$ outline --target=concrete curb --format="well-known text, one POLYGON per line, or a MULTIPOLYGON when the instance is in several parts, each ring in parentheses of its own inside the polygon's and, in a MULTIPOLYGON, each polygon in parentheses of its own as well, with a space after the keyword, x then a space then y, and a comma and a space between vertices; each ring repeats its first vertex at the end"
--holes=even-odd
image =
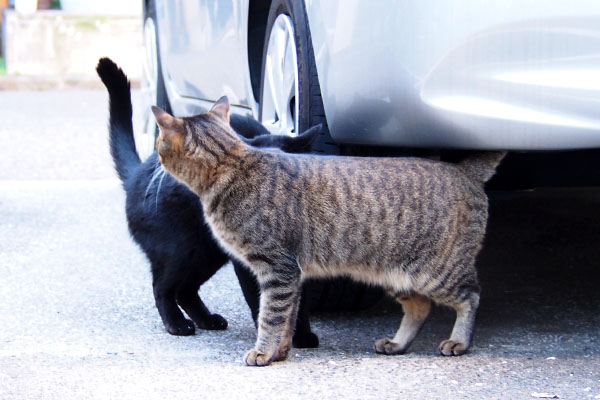
POLYGON ((77 14, 54 10, 37 12, 30 14, 22 14, 6 9, 3 14, 2 36, 6 75, 0 78, 1 89, 25 89, 34 90, 84 88, 101 88, 101 84, 95 73, 95 68, 100 57, 109 57, 128 73, 130 79, 141 79, 143 54, 142 39, 142 16, 77 14))
MULTIPOLYGON (((94 90, 105 89, 99 78, 94 77, 72 76, 25 76, 21 75, 17 76, 11 75, 0 76, 0 91, 30 90, 32 91, 55 90, 94 90)), ((134 90, 140 88, 140 79, 132 79, 130 84, 134 90)))

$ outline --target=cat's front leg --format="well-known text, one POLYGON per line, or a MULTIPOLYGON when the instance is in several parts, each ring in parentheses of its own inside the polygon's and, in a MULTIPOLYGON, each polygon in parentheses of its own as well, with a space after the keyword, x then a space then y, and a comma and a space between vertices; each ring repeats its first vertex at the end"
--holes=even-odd
POLYGON ((280 341, 277 353, 274 358, 274 361, 281 361, 287 359, 290 350, 292 346, 294 333, 297 322, 297 317, 300 306, 300 302, 301 290, 297 290, 293 296, 290 300, 292 303, 293 308, 284 329, 283 337, 280 341))
POLYGON ((277 270, 258 273, 257 276, 261 290, 260 308, 258 320, 258 335, 254 349, 247 352, 244 357, 245 364, 251 366, 267 366, 273 361, 278 361, 287 358, 295 325, 300 297, 301 285, 300 273, 296 266, 291 265, 277 270))
MULTIPOLYGON (((306 291, 306 283, 303 283, 303 288, 298 310, 295 329, 290 330, 293 334, 293 346, 299 348, 313 348, 318 347, 319 343, 318 336, 311 331, 310 320, 307 297, 305 295, 306 291)), ((258 326, 258 316, 260 297, 260 290, 255 275, 243 264, 239 261, 232 259, 234 270, 239 281, 242 292, 251 312, 252 318, 256 327, 258 326)))

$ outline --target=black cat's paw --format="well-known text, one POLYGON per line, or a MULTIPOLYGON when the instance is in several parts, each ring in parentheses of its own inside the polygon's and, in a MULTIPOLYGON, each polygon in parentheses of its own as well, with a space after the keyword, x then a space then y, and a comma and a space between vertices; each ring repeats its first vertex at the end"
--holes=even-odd
POLYGON ((204 318, 202 322, 198 323, 198 327, 202 329, 211 330, 224 330, 227 328, 228 324, 227 320, 218 314, 212 314, 206 318, 204 318))
POLYGON ((308 332, 296 332, 293 337, 293 346, 296 348, 317 348, 319 345, 319 340, 317 335, 310 331, 308 332))
POLYGON ((228 324, 227 320, 218 314, 212 314, 209 319, 209 328, 206 329, 217 330, 224 330, 227 328, 228 324))
POLYGON ((185 319, 186 320, 180 321, 177 323, 169 324, 166 328, 168 332, 172 335, 179 336, 189 336, 195 334, 195 327, 193 322, 189 320, 185 319))

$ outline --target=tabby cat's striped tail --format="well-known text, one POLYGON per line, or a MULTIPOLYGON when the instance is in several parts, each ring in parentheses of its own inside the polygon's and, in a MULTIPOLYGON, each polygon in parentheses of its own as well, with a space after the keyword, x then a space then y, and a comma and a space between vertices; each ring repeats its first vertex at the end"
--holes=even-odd
POLYGON ((507 153, 504 151, 491 151, 487 152, 479 152, 471 155, 461 161, 458 165, 468 176, 477 181, 485 183, 493 176, 498 166, 507 153))

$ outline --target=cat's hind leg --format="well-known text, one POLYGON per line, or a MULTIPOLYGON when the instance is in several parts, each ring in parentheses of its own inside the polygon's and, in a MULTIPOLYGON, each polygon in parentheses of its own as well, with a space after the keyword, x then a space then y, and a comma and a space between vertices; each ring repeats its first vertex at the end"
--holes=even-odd
POLYGON ((441 342, 438 348, 441 354, 445 356, 459 356, 465 353, 469 347, 471 343, 476 313, 479 302, 479 294, 474 291, 467 294, 463 301, 454 303, 449 305, 456 310, 457 316, 450 338, 441 342))
POLYGON ((195 331, 194 323, 184 317, 176 301, 176 285, 171 280, 156 272, 157 268, 153 268, 153 290, 155 299, 155 303, 167 332, 173 335, 184 336, 193 335, 195 331))
POLYGON ((408 348, 416 336, 419 332, 431 310, 431 302, 426 296, 416 295, 406 295, 396 296, 395 299, 401 303, 403 308, 404 314, 399 328, 393 339, 385 338, 380 339, 375 342, 375 349, 377 353, 392 355, 395 354, 403 354, 408 348))
POLYGON ((215 313, 211 313, 199 296, 198 293, 199 286, 189 287, 194 285, 190 285, 184 287, 178 294, 177 299, 178 303, 200 329, 211 330, 225 330, 228 325, 227 320, 220 315, 215 313))
POLYGON ((238 279, 243 295, 250 310, 256 328, 258 321, 259 304, 260 298, 260 288, 254 274, 240 261, 232 259, 232 263, 234 267, 234 271, 238 279))
POLYGON ((474 264, 474 257, 472 252, 465 251, 461 253, 469 257, 457 258, 460 260, 455 267, 444 268, 445 274, 432 281, 438 283, 428 290, 431 298, 436 303, 453 308, 456 312, 456 319, 449 339, 442 341, 437 348, 443 356, 459 356, 465 353, 471 344, 476 314, 480 297, 480 289, 474 264))
POLYGON ((295 330, 293 332, 293 346, 297 348, 315 348, 319 346, 319 340, 317 335, 312 332, 310 324, 310 313, 308 303, 308 290, 306 290, 306 282, 304 282, 298 310, 295 330))
POLYGON ((208 280, 226 261, 217 260, 212 262, 205 261, 201 266, 194 264, 188 267, 191 272, 188 277, 181 282, 177 292, 177 302, 186 313, 200 329, 213 330, 225 330, 228 325, 227 320, 217 313, 212 314, 203 302, 198 293, 200 286, 208 280))

